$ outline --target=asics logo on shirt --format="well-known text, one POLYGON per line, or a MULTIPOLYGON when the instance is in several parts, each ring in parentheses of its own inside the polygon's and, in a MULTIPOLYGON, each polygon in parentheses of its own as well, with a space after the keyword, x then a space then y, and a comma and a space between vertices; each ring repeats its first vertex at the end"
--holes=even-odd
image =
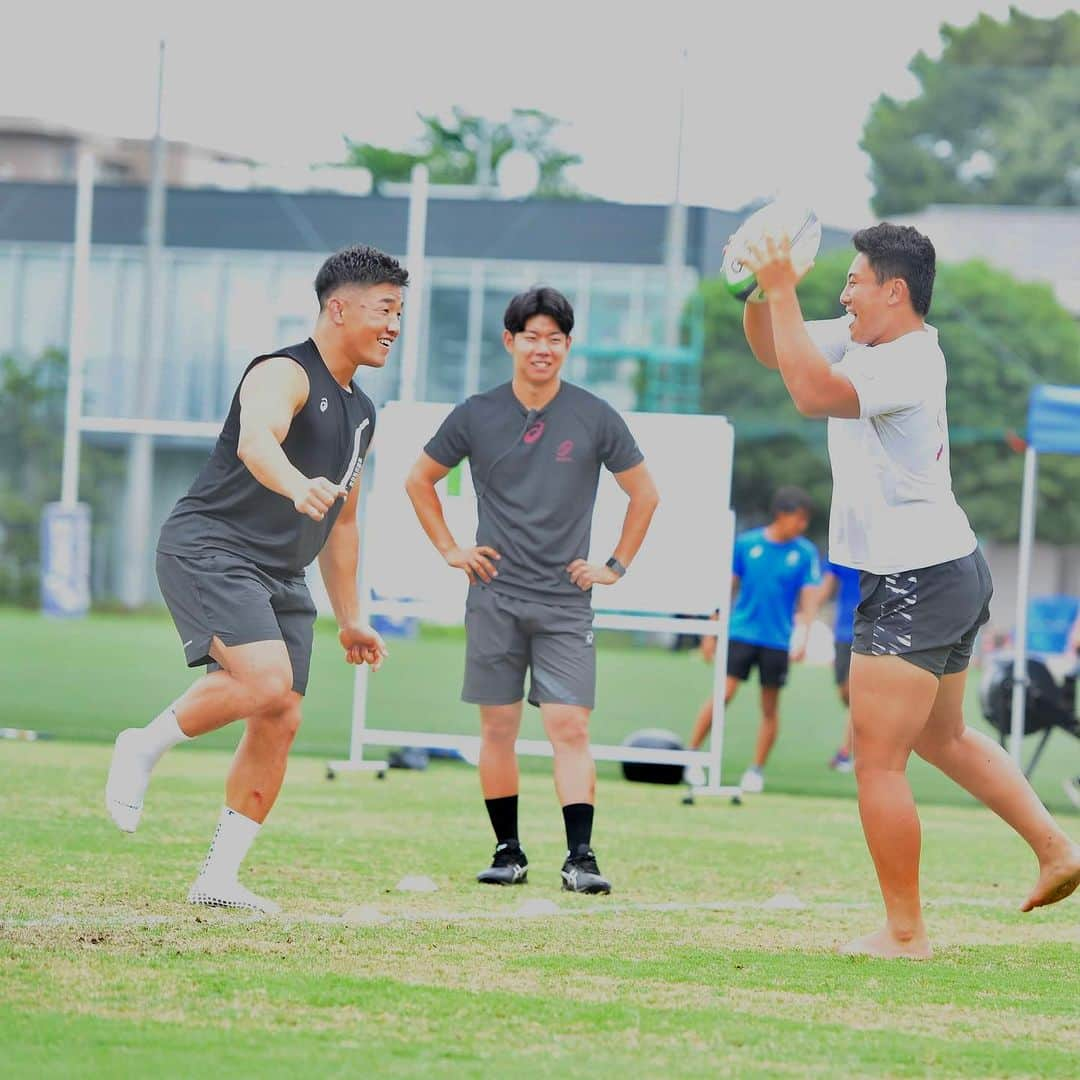
POLYGON ((320 407, 320 412, 325 413, 328 408, 328 399, 325 397, 323 397, 320 402, 319 409, 320 407))
POLYGON ((565 440, 559 444, 556 454, 556 461, 562 463, 572 462, 572 453, 574 445, 573 440, 565 440))
POLYGON ((542 420, 535 423, 527 429, 523 437, 523 441, 527 444, 534 444, 541 438, 546 424, 542 420))

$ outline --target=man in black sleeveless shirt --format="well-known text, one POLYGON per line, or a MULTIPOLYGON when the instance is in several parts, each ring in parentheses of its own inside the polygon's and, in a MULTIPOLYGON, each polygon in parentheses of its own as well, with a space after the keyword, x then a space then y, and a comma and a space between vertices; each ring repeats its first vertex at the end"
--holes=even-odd
POLYGON ((372 248, 357 245, 329 257, 314 280, 320 311, 311 339, 255 358, 245 371, 210 459, 165 523, 158 543, 157 578, 179 633, 189 668, 207 664, 208 671, 147 727, 126 729, 117 737, 106 790, 107 811, 122 831, 135 832, 152 768, 169 747, 246 717, 246 727, 227 779, 225 805, 205 863, 187 898, 195 903, 276 913, 278 905, 249 891, 238 883, 238 869, 280 791, 306 688, 316 610, 304 582, 304 570, 317 557, 338 624, 346 661, 378 667, 387 652, 380 636, 361 620, 357 587, 359 477, 375 426, 375 406, 352 380, 359 367, 382 368, 399 331, 407 272, 396 260, 372 248))

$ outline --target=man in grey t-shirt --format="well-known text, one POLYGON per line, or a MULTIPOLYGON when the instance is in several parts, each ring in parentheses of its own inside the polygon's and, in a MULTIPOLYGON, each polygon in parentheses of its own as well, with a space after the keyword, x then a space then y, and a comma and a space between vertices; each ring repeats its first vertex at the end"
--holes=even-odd
POLYGON ((559 378, 570 347, 574 316, 568 300, 553 288, 537 287, 515 297, 505 311, 503 343, 513 362, 513 380, 457 405, 430 441, 408 477, 406 488, 424 530, 449 565, 465 572, 471 582, 466 607, 467 647, 463 699, 481 707, 480 781, 497 843, 492 865, 477 876, 480 883, 523 884, 528 863, 518 838, 517 810, 519 781, 515 744, 521 722, 526 668, 531 670, 530 702, 538 707, 554 752, 555 786, 563 811, 569 853, 561 871, 565 890, 607 894, 611 884, 600 874, 591 845, 596 772, 588 746, 588 723, 596 689, 590 589, 615 583, 626 571, 644 538, 659 498, 641 453, 620 414, 600 398, 559 378), (605 566, 587 563, 592 518, 601 464, 610 470, 630 499, 620 539, 605 566), (447 526, 435 485, 468 456, 479 508, 476 546, 460 547, 447 526))

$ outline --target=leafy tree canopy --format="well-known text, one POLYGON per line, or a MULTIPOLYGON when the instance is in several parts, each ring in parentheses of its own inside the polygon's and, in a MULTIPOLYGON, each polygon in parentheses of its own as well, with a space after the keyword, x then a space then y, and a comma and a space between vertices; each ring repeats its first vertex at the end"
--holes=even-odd
POLYGON ((918 211, 931 203, 965 203, 1080 206, 1080 14, 1072 10, 1050 19, 1033 18, 1012 7, 1005 22, 983 15, 968 27, 942 26, 943 52, 937 60, 920 51, 909 66, 922 88, 916 98, 901 102, 884 94, 877 100, 866 123, 861 146, 870 155, 875 194, 872 208, 882 216, 918 211))
POLYGON ((540 168, 536 195, 559 198, 582 197, 565 174, 567 168, 581 163, 581 156, 561 150, 556 144, 555 135, 562 122, 542 111, 531 109, 514 109, 509 119, 496 121, 476 116, 455 105, 447 121, 433 115, 419 115, 424 129, 414 150, 396 150, 365 143, 348 142, 347 164, 362 166, 371 171, 375 188, 384 182, 408 182, 414 164, 426 163, 432 183, 457 184, 476 184, 480 178, 481 160, 486 157, 493 175, 500 159, 511 150, 524 151, 534 158, 540 168))

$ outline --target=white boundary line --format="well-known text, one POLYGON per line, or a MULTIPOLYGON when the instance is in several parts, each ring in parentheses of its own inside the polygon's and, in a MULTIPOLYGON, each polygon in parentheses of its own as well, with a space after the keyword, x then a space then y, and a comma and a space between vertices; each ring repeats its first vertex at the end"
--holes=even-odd
MULTIPOLYGON (((360 904, 340 915, 282 913, 278 916, 232 912, 193 904, 189 915, 105 916, 101 917, 56 915, 41 919, 0 919, 0 930, 47 928, 123 929, 187 925, 199 917, 207 925, 219 926, 240 922, 276 921, 286 924, 335 925, 350 926, 449 922, 490 921, 675 912, 706 912, 807 913, 875 910, 880 907, 879 901, 800 901, 796 904, 733 900, 729 901, 631 903, 614 904, 600 899, 591 907, 559 907, 556 901, 538 897, 506 911, 393 911, 377 905, 360 904)), ((970 908, 1020 912, 1016 904, 1004 899, 942 898, 926 902, 927 911, 943 908, 970 908)))

